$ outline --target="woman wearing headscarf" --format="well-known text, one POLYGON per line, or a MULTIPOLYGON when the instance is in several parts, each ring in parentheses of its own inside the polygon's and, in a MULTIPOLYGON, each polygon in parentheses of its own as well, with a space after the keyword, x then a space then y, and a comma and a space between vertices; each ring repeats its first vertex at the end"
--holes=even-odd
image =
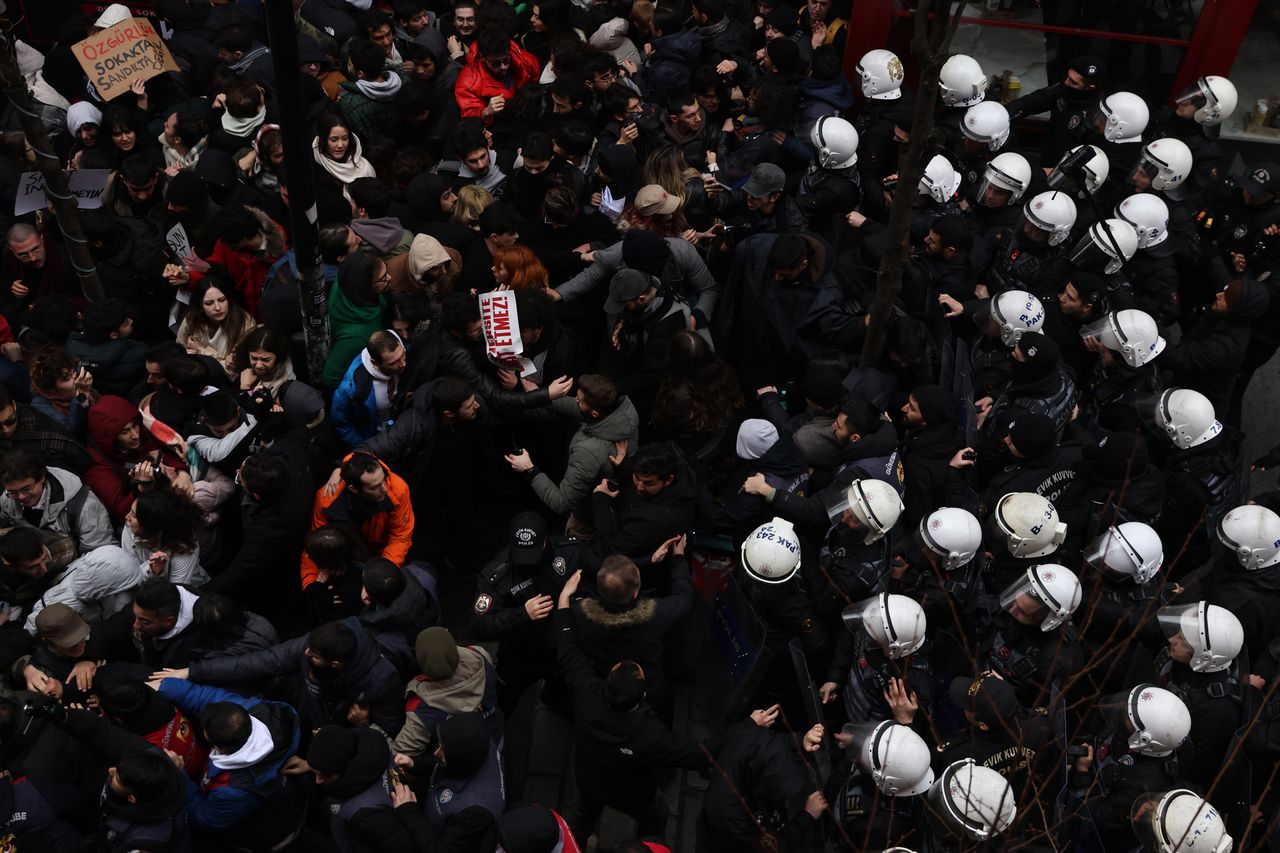
POLYGON ((388 322, 387 303, 382 294, 391 282, 384 261, 361 252, 354 252, 346 257, 339 268, 338 275, 329 292, 328 307, 332 336, 332 346, 324 367, 323 380, 326 388, 336 388, 354 358, 358 355, 372 333, 386 327, 388 322))

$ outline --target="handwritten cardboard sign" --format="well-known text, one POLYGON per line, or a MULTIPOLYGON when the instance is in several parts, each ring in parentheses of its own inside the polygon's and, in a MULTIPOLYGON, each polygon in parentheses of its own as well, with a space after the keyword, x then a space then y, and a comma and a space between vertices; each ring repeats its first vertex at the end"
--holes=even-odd
MULTIPOLYGON (((102 197, 110 171, 106 170, 77 170, 70 173, 70 192, 76 199, 79 209, 96 209, 102 206, 102 197)), ((44 174, 37 172, 29 172, 22 175, 15 200, 14 214, 20 216, 38 210, 44 209, 48 204, 44 174)))
POLYGON ((176 223, 165 235, 166 243, 176 257, 181 261, 194 254, 192 247, 185 229, 181 223, 176 223))
POLYGON ((74 44, 72 51, 99 95, 105 100, 110 100, 127 91, 135 80, 145 80, 167 71, 179 71, 178 66, 151 22, 140 18, 130 18, 74 44))

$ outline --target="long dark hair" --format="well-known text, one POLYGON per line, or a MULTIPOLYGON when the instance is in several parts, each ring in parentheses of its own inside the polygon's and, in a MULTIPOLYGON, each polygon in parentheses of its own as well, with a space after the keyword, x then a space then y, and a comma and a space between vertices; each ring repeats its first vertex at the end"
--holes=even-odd
POLYGON ((654 421, 661 425, 674 425, 688 421, 697 431, 714 431, 725 427, 733 419, 735 411, 743 405, 743 396, 733 369, 726 361, 715 354, 708 343, 696 332, 685 329, 675 335, 669 348, 667 368, 659 387, 655 403, 654 421))
POLYGON ((249 354, 254 351, 266 351, 276 356, 275 374, 279 374, 283 367, 291 364, 291 356, 292 350, 290 338, 286 335, 265 326, 258 326, 245 335, 237 344, 234 352, 235 370, 243 370, 249 366, 249 354))
POLYGON ((135 512, 141 532, 138 536, 154 549, 169 551, 179 554, 191 553, 198 547, 197 536, 205 526, 204 512, 193 500, 181 493, 166 489, 155 489, 139 493, 135 512))

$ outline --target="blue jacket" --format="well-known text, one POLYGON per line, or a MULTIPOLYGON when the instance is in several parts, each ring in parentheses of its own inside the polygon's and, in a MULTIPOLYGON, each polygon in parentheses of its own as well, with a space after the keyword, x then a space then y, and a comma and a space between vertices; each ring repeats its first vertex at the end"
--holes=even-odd
POLYGON ((202 831, 224 831, 242 824, 284 784, 281 769, 287 759, 297 753, 301 730, 296 711, 287 704, 240 696, 218 687, 195 684, 184 680, 168 678, 161 682, 158 693, 178 706, 190 719, 197 719, 207 706, 216 702, 231 702, 244 708, 250 715, 266 725, 273 739, 273 748, 265 757, 245 768, 221 772, 210 763, 200 784, 188 779, 188 818, 193 828, 202 831))
POLYGON ((373 377, 363 363, 363 350, 352 362, 334 393, 331 410, 331 421, 335 431, 347 451, 352 450, 377 434, 379 423, 373 377))

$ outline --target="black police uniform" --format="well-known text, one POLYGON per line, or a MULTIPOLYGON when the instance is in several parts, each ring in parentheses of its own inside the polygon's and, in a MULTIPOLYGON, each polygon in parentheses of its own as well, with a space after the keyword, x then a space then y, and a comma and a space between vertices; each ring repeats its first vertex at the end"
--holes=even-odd
MULTIPOLYGON (((905 681, 908 692, 917 694, 919 709, 931 708, 934 684, 928 659, 929 642, 905 659, 892 660, 861 629, 856 632, 841 631, 826 679, 837 684, 844 683, 843 694, 845 709, 851 721, 864 722, 892 719, 892 711, 883 695, 892 677, 905 681)), ((928 730, 923 714, 917 714, 913 727, 928 730)))
POLYGON ((1137 846, 1130 824, 1130 814, 1134 801, 1144 793, 1181 787, 1178 756, 1154 757, 1140 754, 1128 749, 1127 737, 1107 732, 1093 742, 1094 758, 1092 773, 1072 770, 1068 777, 1073 800, 1080 802, 1088 794, 1082 805, 1087 824, 1092 822, 1092 830, 1086 826, 1084 831, 1096 831, 1104 849, 1110 853, 1126 853, 1137 846))
POLYGON ((1191 728, 1188 738, 1188 746, 1182 752, 1184 774, 1188 781, 1207 790, 1222 769, 1235 733, 1246 720, 1245 693, 1236 661, 1224 671, 1209 673, 1197 673, 1188 666, 1172 660, 1167 646, 1156 661, 1159 674, 1157 682, 1184 702, 1191 717, 1191 728))
POLYGON ((599 559, 584 542, 561 536, 547 536, 547 550, 538 564, 528 568, 511 563, 509 549, 505 549, 482 570, 478 577, 478 593, 473 606, 472 635, 479 642, 499 640, 497 671, 502 680, 499 690, 500 704, 508 714, 528 686, 539 679, 556 673, 556 635, 551 629, 551 618, 532 621, 525 609, 525 602, 542 595, 557 598, 565 582, 576 570, 583 569, 587 575, 599 567, 599 559))
POLYGON ((1052 681, 1062 681, 1078 668, 1082 658, 1076 639, 1076 628, 1070 621, 1051 631, 1042 631, 1039 625, 1023 625, 1000 607, 998 596, 984 596, 975 602, 969 613, 972 636, 977 638, 979 653, 977 657, 980 668, 992 671, 1014 687, 1019 701, 1023 706, 1033 706, 1050 700, 1052 681))
MULTIPOLYGON (((1202 207, 1195 213, 1195 223, 1201 231, 1207 257, 1216 252, 1230 268, 1233 253, 1243 255, 1248 261, 1249 269, 1258 270, 1280 257, 1280 236, 1270 236, 1263 234, 1267 227, 1280 222, 1280 193, 1264 204, 1250 205, 1245 202, 1240 178, 1228 175, 1206 195, 1202 207)), ((1269 169, 1261 167, 1250 172, 1250 177, 1266 187, 1280 182, 1280 176, 1272 176, 1269 169)))
POLYGON ((1077 90, 1067 86, 1064 82, 1059 82, 1043 89, 1037 90, 1012 101, 1007 105, 1011 121, 1048 111, 1050 115, 1049 129, 1045 136, 1044 159, 1046 163, 1055 163, 1069 149, 1085 143, 1092 126, 1093 118, 1105 93, 1101 89, 1089 90, 1077 90))
POLYGON ((1052 246, 1047 242, 1036 242, 1026 237, 1018 227, 1004 229, 995 236, 993 243, 993 257, 984 279, 989 291, 992 295, 1009 290, 1026 290, 1041 298, 1055 298, 1070 276, 1073 268, 1059 246, 1052 246))
POLYGON ((1035 708, 1028 715, 1006 720, 1006 724, 983 731, 975 727, 963 730, 937 744, 933 765, 936 774, 940 774, 948 765, 966 759, 972 759, 977 765, 994 770, 1008 780, 1015 796, 1021 798, 1026 790, 1029 776, 1035 776, 1037 783, 1043 781, 1038 770, 1050 767, 1049 754, 1053 754, 1053 736, 1047 711, 1043 708, 1035 708))
POLYGON ((834 816, 844 830, 844 834, 857 845, 858 850, 884 850, 895 846, 916 849, 915 839, 924 815, 924 807, 920 796, 893 796, 881 792, 869 774, 855 768, 838 786, 832 784, 840 779, 834 775, 828 785, 828 799, 834 816))

